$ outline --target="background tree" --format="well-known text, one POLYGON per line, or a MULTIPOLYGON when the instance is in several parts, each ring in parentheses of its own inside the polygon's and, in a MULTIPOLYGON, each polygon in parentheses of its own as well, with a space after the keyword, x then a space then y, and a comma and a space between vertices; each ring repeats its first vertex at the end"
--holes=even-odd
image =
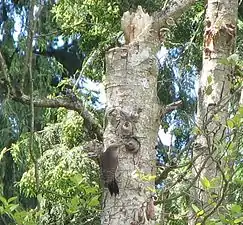
POLYGON ((216 211, 222 219, 225 210, 222 210, 224 198, 228 189, 228 185, 234 175, 232 168, 234 161, 234 154, 230 151, 229 147, 237 132, 232 132, 229 126, 227 128, 227 121, 232 113, 232 108, 229 112, 231 102, 230 99, 234 97, 235 93, 230 92, 234 75, 233 71, 234 67, 230 61, 235 48, 236 28, 238 2, 236 1, 221 3, 223 7, 217 8, 212 1, 208 1, 208 5, 205 18, 206 24, 204 35, 203 67, 200 77, 197 116, 197 138, 194 149, 193 154, 196 157, 194 171, 196 183, 196 188, 192 193, 193 206, 198 215, 190 218, 190 224, 197 224, 199 219, 203 225, 216 211), (224 7, 229 8, 231 10, 225 10, 224 7), (225 63, 221 63, 224 59, 225 63))

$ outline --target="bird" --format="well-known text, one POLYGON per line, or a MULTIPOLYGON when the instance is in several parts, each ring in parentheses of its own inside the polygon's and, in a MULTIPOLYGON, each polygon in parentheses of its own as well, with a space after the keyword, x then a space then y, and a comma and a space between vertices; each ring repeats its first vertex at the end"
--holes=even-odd
POLYGON ((103 181, 104 181, 104 186, 107 187, 111 195, 111 196, 115 195, 115 196, 119 194, 119 189, 116 178, 116 172, 118 165, 118 154, 119 146, 117 145, 110 145, 105 151, 101 153, 100 162, 101 169, 103 181))

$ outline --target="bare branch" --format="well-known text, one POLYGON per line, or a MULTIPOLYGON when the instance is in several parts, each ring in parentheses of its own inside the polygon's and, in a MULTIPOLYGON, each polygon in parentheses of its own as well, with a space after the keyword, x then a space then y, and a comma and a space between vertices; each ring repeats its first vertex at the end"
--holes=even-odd
POLYGON ((78 88, 78 84, 81 78, 84 74, 84 73, 88 68, 103 51, 107 51, 110 47, 110 42, 114 42, 118 40, 118 38, 124 33, 122 32, 118 32, 117 34, 110 38, 112 39, 108 40, 105 46, 99 46, 98 49, 94 50, 90 55, 85 61, 82 66, 82 68, 80 72, 79 71, 79 76, 75 83, 73 87, 73 91, 74 91, 78 88))
POLYGON ((182 100, 178 100, 180 101, 177 101, 167 105, 165 109, 165 113, 168 113, 180 107, 181 105, 182 107, 182 100))
POLYGON ((20 89, 23 90, 24 83, 25 77, 28 74, 29 70, 29 63, 32 58, 32 45, 33 41, 34 27, 34 9, 35 1, 33 0, 34 1, 30 1, 29 6, 29 11, 27 19, 28 21, 28 32, 26 45, 25 54, 26 54, 25 58, 24 71, 22 76, 20 80, 20 89))
POLYGON ((78 85, 79 82, 84 73, 84 72, 88 67, 95 59, 100 52, 99 50, 95 50, 86 61, 83 65, 81 71, 79 72, 79 76, 77 80, 76 81, 76 82, 73 87, 73 91, 77 89, 78 85))
MULTIPOLYGON (((34 99, 33 102, 35 107, 56 108, 62 107, 79 112, 82 117, 83 117, 85 126, 89 131, 93 131, 95 133, 95 137, 93 138, 97 138, 100 141, 104 140, 103 139, 103 134, 101 126, 98 124, 88 110, 87 110, 82 102, 77 100, 76 101, 65 98, 59 98, 53 99, 44 98, 40 99, 34 99)), ((24 94, 21 96, 14 96, 12 99, 18 102, 20 102, 24 104, 30 104, 30 97, 24 94)))
POLYGON ((167 113, 171 112, 176 109, 180 107, 182 105, 182 101, 180 100, 172 103, 171 103, 164 107, 161 107, 160 114, 162 118, 166 113, 167 113))
POLYGON ((170 0, 167 5, 164 6, 161 10, 154 13, 153 16, 155 20, 156 23, 159 24, 159 27, 162 27, 166 25, 166 21, 169 19, 173 18, 174 20, 180 17, 183 12, 196 2, 196 0, 170 0))
MULTIPOLYGON (((27 52, 28 50, 26 57, 27 66, 27 70, 29 74, 30 86, 30 106, 31 116, 30 120, 31 124, 30 129, 29 150, 30 156, 31 159, 34 164, 34 171, 35 181, 36 193, 38 196, 39 192, 40 184, 39 176, 38 161, 38 157, 34 156, 34 132, 35 116, 34 101, 33 103, 34 97, 33 98, 34 88, 33 82, 32 63, 32 53, 33 37, 35 32, 36 22, 34 19, 34 12, 35 0, 31 0, 29 4, 30 5, 29 12, 29 26, 27 42, 27 52)), ((40 203, 38 199, 37 201, 37 210, 41 209, 40 208, 40 203)))
POLYGON ((222 176, 224 183, 224 184, 221 196, 214 207, 211 210, 207 215, 205 215, 202 221, 202 224, 205 224, 206 220, 212 215, 213 215, 218 208, 219 208, 223 201, 224 201, 227 190, 228 190, 229 182, 233 177, 232 175, 229 180, 227 179, 223 170, 221 167, 220 163, 217 159, 216 161, 213 157, 210 158, 216 163, 217 167, 222 175, 222 176))

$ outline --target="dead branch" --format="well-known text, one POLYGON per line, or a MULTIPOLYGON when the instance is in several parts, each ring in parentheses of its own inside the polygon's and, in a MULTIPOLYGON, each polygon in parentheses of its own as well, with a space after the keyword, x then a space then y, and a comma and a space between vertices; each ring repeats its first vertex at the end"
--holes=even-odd
POLYGON ((186 11, 186 9, 187 9, 197 1, 193 0, 169 0, 171 1, 165 1, 169 3, 165 5, 164 6, 161 10, 154 13, 153 16, 155 23, 155 27, 157 27, 159 25, 160 28, 165 26, 167 25, 167 21, 172 19, 175 20, 180 17, 182 13, 186 11))

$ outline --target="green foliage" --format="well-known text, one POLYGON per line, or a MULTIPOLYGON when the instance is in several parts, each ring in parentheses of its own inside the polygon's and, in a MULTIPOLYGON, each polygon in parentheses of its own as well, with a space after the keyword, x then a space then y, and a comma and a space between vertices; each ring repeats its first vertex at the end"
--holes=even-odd
MULTIPOLYGON (((36 218, 37 214, 33 212, 35 211, 30 210, 29 212, 24 210, 19 206, 21 205, 14 203, 17 201, 17 197, 12 197, 8 199, 6 199, 2 196, 0 196, 0 216, 8 215, 15 223, 14 224, 19 225, 23 224, 28 225, 36 225, 36 218)), ((12 224, 14 223, 10 223, 12 224)))
POLYGON ((81 1, 73 0, 67 1, 59 1, 58 3, 52 10, 54 17, 61 28, 67 32, 72 33, 81 33, 82 39, 82 48, 86 53, 86 51, 90 52, 93 48, 98 47, 98 45, 108 39, 112 36, 118 31, 119 27, 119 21, 120 17, 119 12, 119 8, 116 2, 112 2, 105 0, 100 1, 96 0, 96 1, 85 0, 81 1))
MULTIPOLYGON (((89 219, 95 224, 99 217, 98 210, 100 206, 100 198, 98 169, 98 165, 84 153, 80 144, 85 142, 85 134, 83 130, 83 120, 76 112, 68 111, 65 109, 61 108, 53 112, 48 110, 46 112, 47 118, 52 118, 54 113, 58 123, 50 124, 40 131, 35 133, 34 138, 34 154, 38 161, 38 169, 40 188, 37 193, 34 165, 29 153, 29 133, 24 133, 16 143, 12 144, 11 150, 11 154, 19 170, 24 172, 20 180, 17 185, 21 194, 28 198, 38 198, 42 207, 38 214, 33 217, 36 221, 39 220, 43 224, 50 224, 57 219, 60 223, 66 224, 68 220, 76 221, 89 219), (49 207, 56 209, 49 215, 49 207), (62 213, 62 217, 58 218, 58 213, 62 213), (75 145, 80 147, 73 148, 75 145)), ((18 217, 29 217, 30 215, 25 216, 26 211, 18 212, 18 217)), ((17 222, 17 218, 10 216, 17 222)))
POLYGON ((6 199, 2 196, 0 196, 0 200, 1 204, 0 209, 0 216, 1 214, 5 214, 5 213, 10 215, 20 206, 17 204, 12 204, 14 203, 11 203, 15 201, 17 197, 13 197, 7 200, 8 199, 6 199))
MULTIPOLYGON (((59 224, 64 224, 67 219, 71 217, 75 218, 82 216, 87 219, 90 217, 95 220, 99 217, 95 218, 91 215, 96 213, 100 206, 100 196, 97 172, 97 165, 82 152, 82 148, 78 147, 70 150, 61 145, 57 145, 45 152, 39 161, 39 169, 40 189, 38 193, 40 194, 39 200, 43 210, 41 218, 42 222, 49 221, 56 220, 61 209, 63 214, 59 224), (57 211, 51 215, 47 214, 50 207, 55 208, 57 211)), ((27 197, 37 196, 34 174, 33 168, 24 173, 18 185, 22 193, 27 197)))
POLYGON ((66 146, 70 147, 76 146, 82 142, 84 137, 83 126, 83 120, 78 113, 72 112, 71 114, 71 112, 67 115, 67 119, 64 122, 62 132, 62 138, 66 146))

